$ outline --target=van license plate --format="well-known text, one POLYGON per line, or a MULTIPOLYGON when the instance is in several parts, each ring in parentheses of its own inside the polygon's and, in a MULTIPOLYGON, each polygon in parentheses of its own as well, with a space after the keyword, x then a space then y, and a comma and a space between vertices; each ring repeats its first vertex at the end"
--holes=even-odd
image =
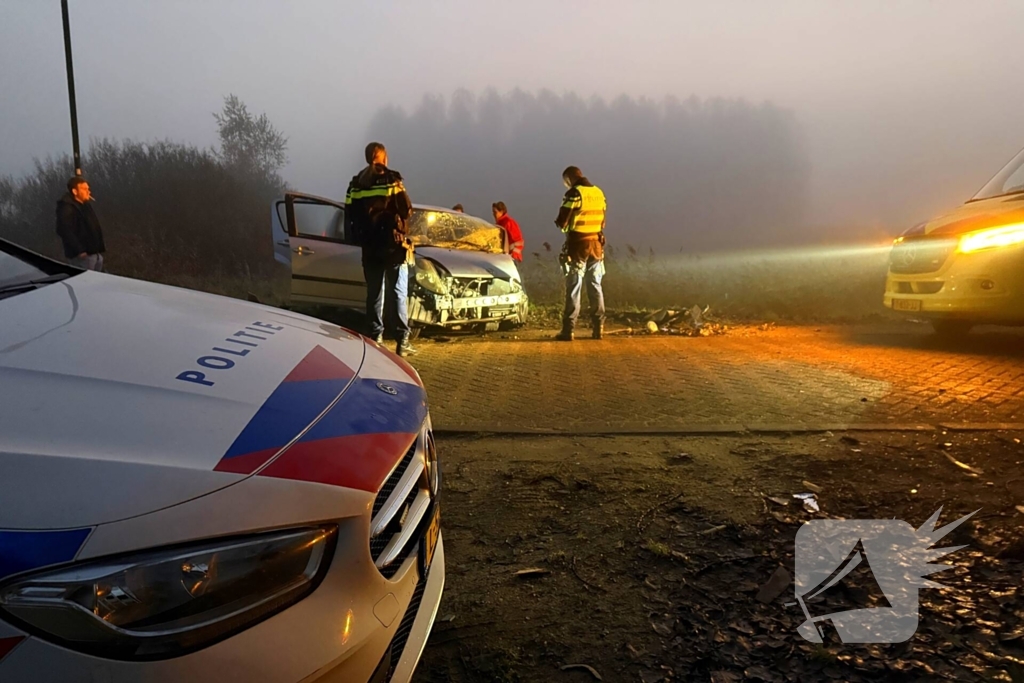
POLYGON ((921 301, 913 299, 892 299, 892 306, 893 310, 902 311, 911 311, 915 312, 921 310, 921 301))

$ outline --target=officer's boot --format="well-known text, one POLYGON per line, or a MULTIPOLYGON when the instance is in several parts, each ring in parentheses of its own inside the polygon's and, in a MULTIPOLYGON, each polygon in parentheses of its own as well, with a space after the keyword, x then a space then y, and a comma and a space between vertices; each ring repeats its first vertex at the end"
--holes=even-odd
POLYGON ((592 329, 592 336, 594 340, 599 340, 603 338, 604 326, 604 321, 598 320, 593 322, 592 329))
POLYGON ((400 357, 405 357, 416 354, 417 350, 409 343, 409 338, 406 336, 402 336, 397 343, 396 354, 400 357))
POLYGON ((573 327, 571 323, 564 323, 561 331, 558 335, 554 338, 559 341, 573 341, 574 339, 573 327))

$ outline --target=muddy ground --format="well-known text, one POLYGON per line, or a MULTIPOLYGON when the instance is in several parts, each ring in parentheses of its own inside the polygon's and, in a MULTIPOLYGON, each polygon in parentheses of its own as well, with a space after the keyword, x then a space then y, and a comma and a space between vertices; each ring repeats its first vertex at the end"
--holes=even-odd
MULTIPOLYGON (((1024 433, 932 431, 702 437, 440 437, 444 469, 443 518, 447 563, 446 594, 415 680, 421 683, 480 681, 716 681, 1024 681, 1024 603, 1019 596, 1024 568, 1024 541, 1020 537, 1024 500, 1024 433), (980 508, 978 513, 938 545, 969 544, 945 560, 955 566, 930 577, 947 587, 922 589, 920 629, 909 642, 889 645, 843 645, 833 633, 824 645, 808 643, 796 631, 804 619, 788 576, 782 575, 778 595, 759 593, 780 566, 793 575, 795 534, 802 523, 813 518, 903 519, 918 527, 941 505, 943 524, 980 508), (809 512, 791 495, 816 490, 821 513, 809 512)), ((833 593, 830 600, 878 602, 856 583, 833 593)))

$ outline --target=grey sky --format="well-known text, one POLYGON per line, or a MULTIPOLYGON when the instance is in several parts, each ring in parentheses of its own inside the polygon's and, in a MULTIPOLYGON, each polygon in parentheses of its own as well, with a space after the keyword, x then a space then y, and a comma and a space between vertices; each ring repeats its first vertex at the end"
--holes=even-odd
MULTIPOLYGON (((382 104, 414 105, 426 93, 449 95, 458 88, 575 91, 583 96, 740 97, 756 102, 767 100, 794 111, 805 129, 813 167, 811 221, 822 226, 896 229, 967 197, 1024 144, 1021 38, 1024 34, 1024 2, 774 0, 766 2, 518 1, 497 3, 468 0, 350 3, 333 0, 164 0, 70 0, 82 137, 167 138, 207 145, 215 141, 212 116, 226 93, 235 92, 255 111, 264 111, 290 138, 291 163, 284 174, 295 187, 336 196, 356 167, 369 116, 382 104)), ((0 0, 0 173, 22 173, 34 158, 70 148, 59 0, 0 0)), ((394 149, 392 162, 401 169, 401 149, 394 149)))

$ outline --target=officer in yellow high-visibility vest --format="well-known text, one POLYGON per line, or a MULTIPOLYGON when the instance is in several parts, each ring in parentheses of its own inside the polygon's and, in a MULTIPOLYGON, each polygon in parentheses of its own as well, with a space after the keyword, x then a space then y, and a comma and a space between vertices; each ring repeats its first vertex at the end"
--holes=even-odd
POLYGON ((586 286, 589 303, 593 339, 602 339, 605 312, 602 282, 604 271, 603 256, 605 217, 607 205, 604 193, 584 176, 578 167, 570 166, 561 174, 567 190, 555 224, 565 233, 566 237, 560 259, 565 274, 566 294, 561 331, 555 339, 571 342, 574 338, 574 329, 580 312, 582 287, 586 286))

